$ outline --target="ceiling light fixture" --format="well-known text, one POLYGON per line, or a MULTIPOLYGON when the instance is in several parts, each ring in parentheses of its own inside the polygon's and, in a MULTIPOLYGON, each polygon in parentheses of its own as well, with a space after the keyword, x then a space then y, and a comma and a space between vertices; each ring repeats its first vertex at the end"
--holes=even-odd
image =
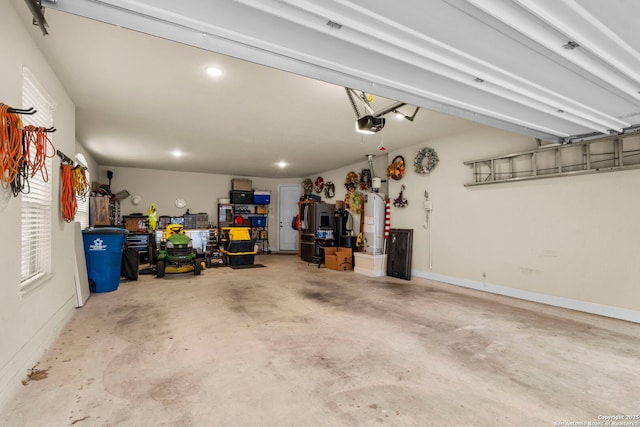
POLYGON ((170 153, 175 157, 178 158, 182 157, 184 153, 179 150, 175 150, 170 153))
POLYGON ((205 68, 206 73, 211 76, 214 77, 219 77, 223 75, 224 73, 224 71, 220 68, 212 66, 209 66, 205 68))
POLYGON ((284 169, 287 165, 288 164, 284 161, 281 161, 277 163, 277 166, 282 169, 284 169))

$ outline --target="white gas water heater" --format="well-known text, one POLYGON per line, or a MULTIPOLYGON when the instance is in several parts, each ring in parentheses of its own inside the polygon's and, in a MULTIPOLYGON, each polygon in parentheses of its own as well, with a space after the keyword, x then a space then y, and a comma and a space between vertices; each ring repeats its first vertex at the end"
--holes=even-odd
POLYGON ((385 217, 385 203, 384 194, 371 192, 364 195, 364 214, 363 233, 364 253, 372 255, 380 255, 384 253, 384 239, 385 217))

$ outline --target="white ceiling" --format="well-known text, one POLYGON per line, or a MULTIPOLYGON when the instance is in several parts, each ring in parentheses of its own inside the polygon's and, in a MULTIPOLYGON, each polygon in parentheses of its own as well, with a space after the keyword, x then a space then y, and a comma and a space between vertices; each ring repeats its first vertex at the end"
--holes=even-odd
MULTIPOLYGON (((577 136, 630 132, 640 123, 640 38, 636 35, 640 3, 621 0, 410 0, 394 3, 381 0, 340 0, 317 2, 302 0, 212 0, 208 1, 134 0, 42 0, 50 34, 43 38, 36 27, 30 26, 35 38, 77 106, 77 138, 101 164, 270 177, 302 177, 362 160, 367 153, 375 153, 381 143, 389 150, 416 144, 448 134, 473 130, 481 122, 553 142, 566 142, 577 136), (422 107, 413 123, 387 116, 387 125, 379 134, 364 137, 354 131, 355 114, 342 87, 346 86, 375 94, 374 108, 378 110, 396 100, 422 107), (218 65, 226 71, 223 77, 214 81, 203 73, 206 65, 218 65), (169 153, 178 148, 186 154, 175 161, 169 153), (281 159, 292 165, 281 171, 275 165, 281 159), (573 50, 562 48, 570 41, 579 45, 573 50), (327 25, 328 20, 343 25, 339 29, 327 25)), ((14 0, 14 5, 30 20, 24 2, 14 0)))

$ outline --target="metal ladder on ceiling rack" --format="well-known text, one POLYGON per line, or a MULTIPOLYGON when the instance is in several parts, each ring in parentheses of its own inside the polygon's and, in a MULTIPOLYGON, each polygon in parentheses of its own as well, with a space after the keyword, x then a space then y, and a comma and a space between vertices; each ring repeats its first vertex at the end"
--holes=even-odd
POLYGON ((607 172, 636 169, 640 169, 640 130, 633 133, 609 136, 596 139, 579 141, 561 145, 552 145, 542 146, 537 149, 488 158, 464 162, 464 164, 472 168, 473 176, 473 181, 464 187, 508 182, 607 172))

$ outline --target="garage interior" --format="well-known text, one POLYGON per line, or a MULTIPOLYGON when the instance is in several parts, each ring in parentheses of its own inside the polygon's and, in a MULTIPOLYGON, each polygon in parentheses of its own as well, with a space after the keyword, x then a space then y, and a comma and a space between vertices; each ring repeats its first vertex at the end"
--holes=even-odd
MULTIPOLYGON (((22 0, 4 0, 1 17, 0 102, 23 109, 23 79, 27 69, 55 105, 53 145, 75 161, 81 153, 91 181, 121 194, 120 215, 134 216, 154 205, 162 218, 205 212, 213 226, 219 221, 219 205, 239 179, 251 179, 252 188, 272 195, 265 219, 266 240, 254 260, 266 268, 206 268, 199 274, 140 275, 137 281, 122 279, 114 292, 94 292, 79 309, 76 271, 77 225, 61 215, 59 156, 52 159, 51 268, 37 286, 25 286, 20 272, 24 197, 3 186, 0 213, 8 240, 0 249, 5 275, 0 291, 0 419, 3 425, 484 425, 504 421, 535 425, 619 421, 638 426, 640 323, 637 178, 639 173, 640 47, 633 31, 634 6, 621 2, 462 1, 411 2, 399 9, 380 3, 339 1, 324 5, 289 1, 185 2, 175 6, 143 2, 43 1, 45 27, 22 0), (353 211, 352 239, 365 232, 367 221, 345 184, 352 172, 363 175, 365 170, 381 180, 379 190, 390 202, 390 227, 412 231, 410 280, 329 269, 300 257, 301 236, 290 224, 299 206, 282 206, 284 190, 292 188, 353 211), (383 126, 368 136, 355 131, 361 117, 383 126), (303 189, 308 181, 335 184, 335 193, 303 189), (406 163, 400 180, 386 174, 398 157, 406 163), (215 80, 204 73, 207 66, 221 67, 223 75, 215 80)), ((377 193, 371 182, 360 197, 377 193)))

